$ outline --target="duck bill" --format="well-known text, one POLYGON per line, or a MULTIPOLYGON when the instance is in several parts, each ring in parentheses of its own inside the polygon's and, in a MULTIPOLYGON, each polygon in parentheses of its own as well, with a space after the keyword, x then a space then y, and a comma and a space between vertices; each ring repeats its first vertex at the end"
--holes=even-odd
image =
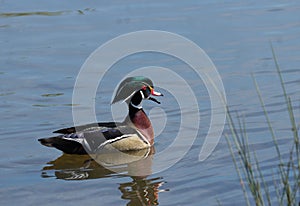
POLYGON ((163 94, 155 91, 153 88, 151 91, 151 95, 156 96, 163 96, 163 94))
MULTIPOLYGON (((158 92, 154 91, 154 89, 151 90, 151 95, 154 96, 163 96, 163 94, 158 92)), ((149 100, 153 101, 159 104, 161 103, 156 99, 152 97, 149 97, 149 100)))

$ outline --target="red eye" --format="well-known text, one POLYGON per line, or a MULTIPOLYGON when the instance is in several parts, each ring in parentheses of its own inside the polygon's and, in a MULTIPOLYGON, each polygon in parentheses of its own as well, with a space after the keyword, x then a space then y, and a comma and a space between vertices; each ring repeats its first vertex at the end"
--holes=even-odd
POLYGON ((144 86, 143 85, 142 90, 146 90, 147 88, 148 87, 144 86))

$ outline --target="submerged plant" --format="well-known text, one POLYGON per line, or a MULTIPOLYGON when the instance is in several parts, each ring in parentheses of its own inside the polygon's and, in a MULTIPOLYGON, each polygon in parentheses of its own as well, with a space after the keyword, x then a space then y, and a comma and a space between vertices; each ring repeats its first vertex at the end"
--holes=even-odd
POLYGON ((237 116, 237 120, 233 121, 233 114, 227 106, 227 116, 231 133, 231 136, 226 135, 227 144, 228 144, 235 167, 241 183, 243 192, 247 205, 250 205, 251 200, 248 194, 250 192, 254 202, 257 206, 272 205, 275 201, 277 205, 300 205, 299 200, 296 198, 299 193, 300 175, 300 159, 299 136, 297 125, 291 100, 287 93, 280 68, 272 46, 271 44, 272 53, 283 94, 289 117, 293 136, 293 142, 289 154, 289 159, 285 161, 279 147, 278 140, 275 134, 275 130, 271 122, 262 96, 257 82, 254 76, 252 76, 257 93, 272 139, 273 145, 276 151, 278 163, 276 173, 279 176, 276 179, 273 173, 273 183, 267 182, 261 168, 255 151, 250 151, 248 140, 247 130, 245 122, 245 118, 241 118, 237 116), (276 197, 272 197, 270 191, 276 194, 276 197), (234 150, 238 150, 238 154, 236 157, 234 150))

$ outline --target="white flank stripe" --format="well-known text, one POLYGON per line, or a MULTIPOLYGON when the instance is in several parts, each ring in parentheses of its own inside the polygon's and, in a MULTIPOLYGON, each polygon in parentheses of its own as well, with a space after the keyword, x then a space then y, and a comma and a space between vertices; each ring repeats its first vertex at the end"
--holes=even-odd
POLYGON ((141 136, 139 137, 142 137, 143 141, 146 142, 147 145, 150 145, 149 141, 147 139, 143 134, 142 136, 142 133, 137 130, 136 129, 137 133, 141 136))
POLYGON ((108 140, 104 142, 98 146, 98 149, 106 145, 107 144, 114 142, 127 137, 133 136, 135 134, 125 134, 127 135, 123 135, 119 137, 112 139, 108 140))

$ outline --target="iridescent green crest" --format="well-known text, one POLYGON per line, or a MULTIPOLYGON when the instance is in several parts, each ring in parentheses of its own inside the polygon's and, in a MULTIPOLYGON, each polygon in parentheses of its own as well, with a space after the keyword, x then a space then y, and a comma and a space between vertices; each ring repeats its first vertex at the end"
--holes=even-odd
POLYGON ((113 104, 119 101, 125 101, 130 100, 130 99, 134 94, 145 86, 149 87, 147 86, 153 87, 153 82, 148 78, 141 76, 137 76, 133 77, 129 77, 123 80, 120 84, 117 90, 114 98, 112 102, 112 104, 113 104))

